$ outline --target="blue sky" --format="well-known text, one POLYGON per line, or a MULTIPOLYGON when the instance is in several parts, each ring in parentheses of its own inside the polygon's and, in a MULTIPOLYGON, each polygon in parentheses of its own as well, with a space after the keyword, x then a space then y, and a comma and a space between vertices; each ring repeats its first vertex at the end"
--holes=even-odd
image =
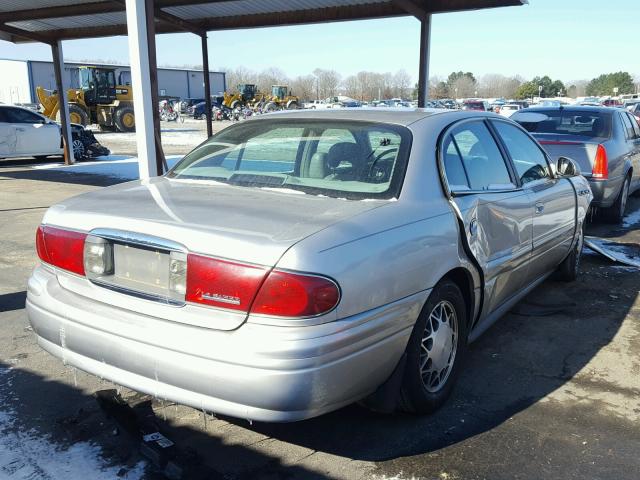
MULTIPOLYGON (((546 74, 564 81, 588 79, 603 73, 625 70, 640 78, 640 58, 638 54, 640 9, 640 0, 530 0, 530 5, 481 11, 435 15, 433 19, 431 65, 431 75, 447 76, 453 70, 471 71, 478 76, 488 73, 517 74, 527 78, 540 74, 546 74)), ((344 76, 363 70, 383 72, 405 68, 416 80, 418 65, 419 23, 413 17, 301 26, 213 32, 209 34, 210 64, 212 68, 245 66, 255 71, 276 65, 290 76, 311 73, 316 67, 336 69, 344 76)), ((128 59, 128 45, 125 37, 64 42, 65 58, 70 60, 101 59, 126 63, 128 59)), ((201 64, 199 38, 191 34, 158 35, 157 52, 159 65, 201 64)), ((17 45, 0 41, 0 58, 35 59, 50 59, 49 47, 35 44, 17 45)))

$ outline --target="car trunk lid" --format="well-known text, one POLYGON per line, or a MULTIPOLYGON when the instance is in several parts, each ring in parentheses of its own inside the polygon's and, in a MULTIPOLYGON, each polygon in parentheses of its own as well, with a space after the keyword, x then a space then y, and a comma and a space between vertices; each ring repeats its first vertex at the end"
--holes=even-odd
POLYGON ((110 288, 109 282, 87 282, 72 275, 58 274, 63 286, 80 294, 123 308, 149 313, 149 303, 154 303, 153 314, 171 320, 200 324, 199 316, 207 315, 207 325, 213 328, 236 329, 246 318, 246 312, 232 312, 180 302, 148 302, 168 288, 167 276, 173 253, 182 251, 270 269, 291 246, 305 238, 331 225, 388 203, 384 201, 354 201, 310 195, 281 189, 253 188, 234 186, 213 182, 180 180, 159 178, 148 181, 132 182, 78 196, 51 208, 45 216, 44 223, 94 233, 101 238, 115 238, 114 255, 117 261, 113 274, 119 277, 117 286, 131 286, 136 295, 124 288, 110 288), (184 315, 176 313, 176 306, 183 311, 184 315))
POLYGON ((542 134, 534 133, 533 135, 543 147, 554 163, 561 157, 566 157, 575 161, 579 167, 583 176, 587 177, 591 176, 597 152, 598 146, 606 140, 605 138, 585 138, 584 136, 560 134, 552 134, 548 133, 542 134))

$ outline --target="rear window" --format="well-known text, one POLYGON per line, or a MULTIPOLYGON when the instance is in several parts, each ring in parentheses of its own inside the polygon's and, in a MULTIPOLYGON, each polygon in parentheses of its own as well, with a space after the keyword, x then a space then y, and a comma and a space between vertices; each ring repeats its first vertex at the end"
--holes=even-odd
POLYGON ((380 123, 330 120, 267 119, 247 121, 230 127, 215 135, 188 154, 166 175, 171 179, 211 180, 240 186, 258 188, 279 188, 349 199, 388 198, 398 197, 410 149, 411 133, 404 127, 380 123))
POLYGON ((545 134, 561 134, 582 136, 590 138, 607 138, 611 136, 612 116, 610 112, 586 111, 580 111, 568 109, 548 110, 535 109, 530 111, 531 113, 542 114, 547 118, 534 122, 521 122, 524 128, 532 133, 545 134))

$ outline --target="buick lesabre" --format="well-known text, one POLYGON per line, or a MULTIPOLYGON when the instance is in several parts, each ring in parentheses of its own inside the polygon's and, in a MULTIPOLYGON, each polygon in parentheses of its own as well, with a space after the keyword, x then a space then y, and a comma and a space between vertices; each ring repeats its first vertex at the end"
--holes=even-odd
POLYGON ((27 312, 40 346, 67 364, 128 387, 200 409, 259 421, 294 421, 316 416, 359 400, 380 409, 427 413, 444 404, 462 368, 467 346, 520 299, 554 272, 566 281, 576 278, 583 241, 583 224, 592 197, 589 185, 569 158, 553 162, 530 135, 514 122, 489 112, 408 109, 345 109, 275 113, 230 126, 194 149, 163 177, 126 183, 81 195, 49 208, 36 232, 36 246, 40 261, 28 283, 27 312))

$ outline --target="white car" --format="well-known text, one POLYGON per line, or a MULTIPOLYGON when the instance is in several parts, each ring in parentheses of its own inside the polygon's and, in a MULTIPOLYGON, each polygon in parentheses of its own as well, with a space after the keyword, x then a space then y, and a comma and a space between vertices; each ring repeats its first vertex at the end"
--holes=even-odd
POLYGON ((331 108, 334 106, 330 103, 325 102, 327 101, 321 100, 312 100, 312 101, 304 103, 303 106, 306 109, 324 109, 331 108))
POLYGON ((0 158, 31 157, 44 157, 52 155, 61 155, 63 151, 61 143, 61 134, 59 125, 53 121, 37 113, 25 108, 14 106, 0 105, 0 158))
POLYGON ((515 104, 505 104, 500 107, 499 115, 506 117, 509 117, 522 108, 521 105, 515 104))

